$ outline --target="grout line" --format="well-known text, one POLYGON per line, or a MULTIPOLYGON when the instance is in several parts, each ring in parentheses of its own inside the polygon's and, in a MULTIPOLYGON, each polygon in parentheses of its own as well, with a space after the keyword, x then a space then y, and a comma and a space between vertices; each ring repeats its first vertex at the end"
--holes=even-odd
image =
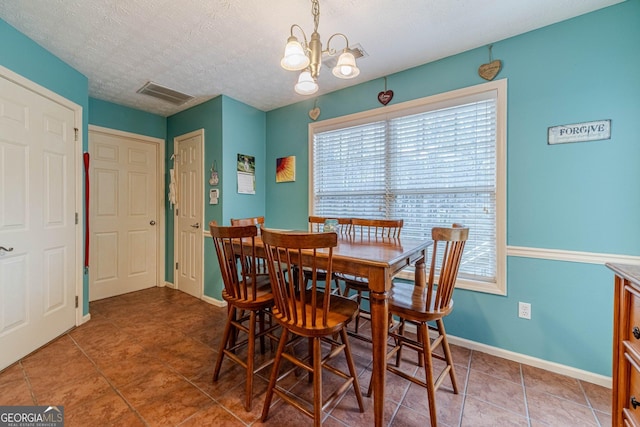
POLYGON ((519 369, 521 380, 521 384, 523 392, 524 401, 525 409, 525 414, 528 424, 529 427, 531 427, 531 418, 529 410, 528 400, 527 395, 525 382, 523 369, 521 363, 519 363, 519 369))
POLYGON ((29 389, 30 394, 32 398, 34 405, 38 405, 38 401, 33 390, 33 388, 28 374, 27 373, 25 368, 22 363, 23 359, 18 360, 18 364, 21 368, 25 382, 26 382, 29 389))
POLYGON ((584 396, 588 406, 591 411, 592 415, 593 415, 597 425, 600 427, 602 427, 600 422, 597 416, 595 409, 594 409, 590 399, 583 386, 581 381, 578 380, 578 383, 581 390, 584 396))
POLYGON ((459 421, 458 425, 462 427, 462 422, 464 417, 464 413, 466 402, 468 395, 467 391, 468 391, 469 380, 471 371, 471 366, 473 355, 474 350, 470 350, 466 368, 467 372, 465 378, 463 396, 464 396, 460 413, 459 417, 459 421))

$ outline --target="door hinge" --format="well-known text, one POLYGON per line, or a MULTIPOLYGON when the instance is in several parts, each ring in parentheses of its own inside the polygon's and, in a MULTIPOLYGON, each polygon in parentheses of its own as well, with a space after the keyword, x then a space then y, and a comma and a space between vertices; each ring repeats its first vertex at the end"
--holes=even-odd
POLYGON ((179 266, 178 262, 176 262, 175 267, 176 270, 178 270, 178 264, 179 266))
POLYGON ((79 130, 78 128, 74 128, 74 139, 76 143, 78 140, 78 136, 79 130))
POLYGON ((175 213, 176 211, 176 216, 180 215, 179 214, 179 210, 177 207, 176 209, 175 213))
POLYGON ((75 308, 78 308, 79 304, 79 297, 77 296, 75 296, 75 308))
POLYGON ((79 215, 76 211, 75 216, 75 224, 77 225, 79 222, 79 215))

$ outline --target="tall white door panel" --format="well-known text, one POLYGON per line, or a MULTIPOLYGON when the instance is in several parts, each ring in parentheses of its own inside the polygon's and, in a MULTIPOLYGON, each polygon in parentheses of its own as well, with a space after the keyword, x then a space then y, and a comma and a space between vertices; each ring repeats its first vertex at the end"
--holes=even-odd
POLYGON ((80 154, 75 141, 76 113, 70 106, 59 103, 5 77, 0 73, 0 347, 0 370, 73 327, 76 322, 76 295, 79 273, 79 234, 80 225, 76 225, 77 197, 76 189, 80 154))
POLYGON ((178 200, 177 205, 177 237, 176 241, 177 257, 176 284, 177 288, 200 299, 203 292, 203 230, 209 225, 203 224, 203 150, 204 138, 203 131, 199 130, 176 138, 175 142, 176 154, 174 166, 177 170, 178 200))
POLYGON ((158 268, 159 250, 159 209, 162 204, 158 196, 158 177, 157 172, 159 151, 158 144, 130 135, 92 129, 89 133, 90 173, 90 282, 89 297, 92 301, 159 285, 158 268))

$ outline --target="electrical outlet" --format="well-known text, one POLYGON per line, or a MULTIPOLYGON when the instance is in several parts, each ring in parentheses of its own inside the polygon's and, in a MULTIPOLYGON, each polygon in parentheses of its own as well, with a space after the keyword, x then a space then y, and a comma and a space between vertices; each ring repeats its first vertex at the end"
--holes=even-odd
POLYGON ((518 316, 521 318, 527 319, 531 319, 531 303, 519 302, 518 309, 518 316))

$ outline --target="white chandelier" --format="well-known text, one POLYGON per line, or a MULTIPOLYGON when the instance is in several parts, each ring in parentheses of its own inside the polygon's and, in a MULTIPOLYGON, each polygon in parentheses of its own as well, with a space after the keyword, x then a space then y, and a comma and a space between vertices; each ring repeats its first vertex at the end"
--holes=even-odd
POLYGON ((333 75, 339 78, 348 79, 356 77, 360 72, 356 65, 355 56, 350 52, 348 38, 342 33, 333 34, 327 41, 327 49, 323 51, 319 33, 317 31, 319 20, 319 0, 312 0, 312 12, 314 19, 314 29, 309 43, 305 33, 299 25, 293 24, 290 31, 291 34, 287 41, 284 56, 281 61, 281 65, 285 70, 296 71, 302 71, 294 88, 297 93, 303 95, 311 95, 318 91, 317 79, 322 63, 322 54, 336 55, 336 50, 330 47, 331 40, 337 36, 342 36, 347 44, 333 69, 333 75), (300 43, 293 33, 294 28, 298 28, 302 34, 304 42, 300 43))

